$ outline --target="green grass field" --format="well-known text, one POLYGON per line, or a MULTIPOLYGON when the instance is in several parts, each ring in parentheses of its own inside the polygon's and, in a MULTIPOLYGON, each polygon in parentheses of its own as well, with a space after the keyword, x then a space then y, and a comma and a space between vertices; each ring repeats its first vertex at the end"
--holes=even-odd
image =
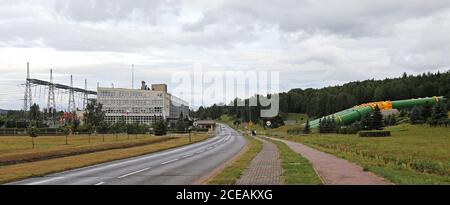
POLYGON ((386 128, 392 132, 393 137, 375 138, 362 138, 355 135, 347 135, 329 134, 325 135, 315 134, 296 136, 292 136, 286 135, 278 137, 293 141, 301 142, 315 148, 338 156, 349 160, 361 165, 365 169, 384 177, 392 182, 396 184, 450 184, 450 127, 432 128, 425 125, 416 125, 403 124, 386 128))
POLYGON ((232 185, 236 183, 236 182, 242 174, 244 170, 248 167, 255 156, 261 151, 263 143, 262 142, 251 137, 246 136, 246 138, 249 143, 248 147, 245 153, 240 156, 237 160, 228 166, 218 174, 209 180, 207 184, 214 185, 232 185))
POLYGON ((137 141, 143 141, 156 137, 149 135, 128 135, 128 136, 124 134, 116 136, 111 134, 104 135, 100 134, 98 135, 72 135, 68 136, 68 145, 65 145, 65 136, 40 136, 35 139, 35 148, 32 149, 31 138, 27 136, 0 136, 0 156, 6 154, 11 153, 15 153, 15 154, 23 152, 44 150, 64 148, 75 147, 90 145, 108 144, 115 143, 137 141))
MULTIPOLYGON (((169 140, 159 141, 155 141, 151 143, 124 148, 110 149, 89 153, 72 155, 68 156, 41 160, 30 162, 20 163, 4 166, 0 166, 0 183, 4 183, 22 179, 35 176, 42 176, 48 174, 91 165, 121 159, 137 156, 160 151, 185 145, 190 144, 188 137, 184 136, 170 137, 166 136, 169 140)), ((192 137, 192 143, 207 139, 209 135, 205 134, 198 134, 192 137)), ((68 150, 61 149, 59 141, 62 139, 56 138, 58 139, 53 139, 56 145, 58 151, 54 152, 54 154, 68 150)), ((100 143, 96 145, 87 145, 93 147, 104 146, 100 143)), ((42 150, 33 154, 37 155, 42 154, 42 150)), ((123 138, 122 143, 133 143, 131 142, 126 142, 123 138)), ((120 141, 116 142, 108 142, 109 144, 113 143, 121 143, 120 141)), ((50 138, 48 142, 53 142, 50 138)), ((65 149, 71 149, 69 146, 65 149)), ((85 148, 85 145, 80 146, 85 148)), ((156 137, 149 137, 154 139, 156 137)))
POLYGON ((282 142, 271 140, 278 148, 280 153, 280 157, 282 162, 283 174, 284 184, 293 185, 318 185, 323 183, 316 173, 309 161, 289 148, 287 145, 282 142))

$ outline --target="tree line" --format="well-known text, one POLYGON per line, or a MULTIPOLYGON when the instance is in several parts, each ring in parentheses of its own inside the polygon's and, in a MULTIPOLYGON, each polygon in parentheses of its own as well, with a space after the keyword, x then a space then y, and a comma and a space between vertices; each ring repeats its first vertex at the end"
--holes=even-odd
MULTIPOLYGON (((312 88, 304 89, 296 88, 287 92, 279 93, 280 115, 284 113, 305 113, 312 118, 317 118, 331 114, 360 104, 377 101, 396 100, 435 96, 444 96, 445 98, 450 99, 450 71, 447 72, 425 73, 418 75, 408 75, 405 73, 400 77, 381 80, 376 80, 372 79, 368 80, 350 82, 342 85, 325 87, 318 89, 312 88)), ((193 116, 202 119, 218 119, 221 115, 226 114, 245 122, 251 121, 254 122, 265 121, 259 116, 262 106, 247 107, 249 99, 235 99, 235 100, 224 107, 219 104, 215 104, 209 107, 201 107, 196 111, 191 112, 193 116), (244 102, 246 106, 244 107, 237 106, 237 102, 244 102)), ((256 100, 264 96, 254 95, 250 100, 256 100)), ((448 109, 450 106, 449 100, 444 106, 448 109)))

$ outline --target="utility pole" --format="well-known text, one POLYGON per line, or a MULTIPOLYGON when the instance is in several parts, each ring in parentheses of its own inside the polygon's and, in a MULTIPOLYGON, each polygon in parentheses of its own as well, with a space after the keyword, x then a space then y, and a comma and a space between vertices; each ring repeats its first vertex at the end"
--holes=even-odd
POLYGON ((26 85, 24 97, 24 109, 23 107, 24 112, 28 111, 29 109, 32 105, 32 97, 31 88, 31 84, 29 80, 30 78, 29 64, 27 61, 27 72, 26 85))
POLYGON ((70 82, 69 97, 68 112, 70 113, 75 111, 75 103, 74 96, 73 81, 72 74, 70 77, 70 82))
POLYGON ((55 91, 55 86, 53 82, 52 69, 50 69, 50 80, 49 89, 47 106, 47 110, 49 117, 48 121, 49 125, 53 125, 54 123, 54 118, 55 100, 55 96, 54 89, 55 91))

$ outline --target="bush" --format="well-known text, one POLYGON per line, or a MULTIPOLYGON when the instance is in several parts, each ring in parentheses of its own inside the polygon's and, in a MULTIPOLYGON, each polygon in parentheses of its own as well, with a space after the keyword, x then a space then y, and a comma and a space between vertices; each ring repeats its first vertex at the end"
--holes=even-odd
POLYGON ((299 127, 299 128, 288 129, 287 132, 288 134, 292 135, 296 135, 303 134, 304 132, 304 128, 299 127))
POLYGON ((166 123, 162 120, 160 120, 153 123, 153 131, 156 136, 162 136, 167 134, 167 127, 166 123))
POLYGON ((207 128, 194 128, 196 129, 192 129, 198 132, 207 132, 210 130, 207 128))
POLYGON ((389 131, 361 131, 357 134, 361 137, 384 137, 391 136, 391 132, 389 131))

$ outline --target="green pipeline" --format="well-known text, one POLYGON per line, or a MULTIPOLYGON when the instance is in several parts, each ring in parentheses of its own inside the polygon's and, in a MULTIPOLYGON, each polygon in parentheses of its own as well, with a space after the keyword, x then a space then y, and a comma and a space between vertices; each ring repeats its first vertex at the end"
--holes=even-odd
POLYGON ((360 120, 362 116, 372 113, 376 105, 383 110, 396 109, 400 110, 414 107, 423 105, 427 103, 431 105, 435 104, 442 101, 447 100, 442 96, 438 97, 432 97, 412 99, 395 101, 388 101, 376 102, 368 103, 344 110, 312 121, 310 123, 310 128, 317 128, 319 125, 319 120, 328 117, 334 117, 337 125, 348 125, 360 120))

